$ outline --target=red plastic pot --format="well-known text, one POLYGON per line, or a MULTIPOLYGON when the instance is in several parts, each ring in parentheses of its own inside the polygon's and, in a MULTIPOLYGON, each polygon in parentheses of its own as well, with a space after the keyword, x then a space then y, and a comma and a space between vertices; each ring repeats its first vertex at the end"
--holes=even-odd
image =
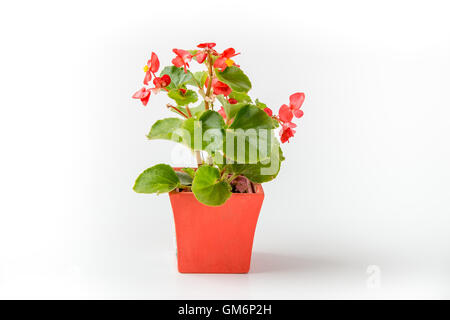
POLYGON ((174 215, 177 243, 177 250, 178 270, 182 273, 249 273, 254 234, 264 195, 262 186, 254 184, 255 193, 233 193, 226 203, 218 207, 212 207, 204 205, 197 200, 192 192, 185 192, 171 191, 169 195, 174 215))

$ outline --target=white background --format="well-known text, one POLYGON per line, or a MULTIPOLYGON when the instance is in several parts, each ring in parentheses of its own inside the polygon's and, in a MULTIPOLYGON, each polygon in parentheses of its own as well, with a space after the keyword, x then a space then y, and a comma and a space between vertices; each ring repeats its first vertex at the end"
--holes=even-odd
POLYGON ((0 16, 1 145, 0 258, 0 298, 235 298, 239 299, 266 298, 450 298, 450 148, 450 31, 449 6, 443 1, 143 1, 11 1, 1 5, 0 16), (172 48, 189 49, 204 41, 217 41, 219 51, 231 46, 243 53, 235 59, 253 81, 252 97, 261 99, 274 109, 287 102, 290 94, 301 90, 307 94, 296 137, 282 147, 287 158, 277 179, 264 185, 266 195, 255 238, 251 273, 244 275, 183 275, 176 272, 173 239, 173 223, 168 197, 136 194, 131 189, 138 172, 157 163, 174 161, 172 142, 145 140, 152 122, 170 114, 164 107, 167 97, 154 95, 146 109, 130 97, 140 86, 144 75, 142 69, 153 50, 159 55, 162 66, 170 64, 172 48))

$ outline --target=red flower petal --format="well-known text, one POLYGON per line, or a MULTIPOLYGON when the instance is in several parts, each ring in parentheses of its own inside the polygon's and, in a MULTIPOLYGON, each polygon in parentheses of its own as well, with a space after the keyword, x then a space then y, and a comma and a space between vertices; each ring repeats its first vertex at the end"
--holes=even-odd
POLYGON ((235 99, 231 98, 227 101, 231 104, 236 104, 239 102, 235 99))
POLYGON ((281 121, 285 122, 289 122, 292 120, 293 116, 292 112, 288 106, 284 104, 284 106, 283 104, 279 110, 279 117, 281 121))
POLYGON ((141 99, 144 95, 145 91, 146 93, 146 88, 144 87, 140 89, 133 94, 132 98, 137 99, 141 99))
POLYGON ((160 64, 159 60, 157 56, 153 51, 150 60, 151 64, 150 68, 151 72, 156 73, 158 70, 160 66, 160 64))
POLYGON ((226 114, 224 109, 222 105, 218 112, 223 118, 226 122, 226 114))
POLYGON ((162 86, 164 87, 168 86, 171 82, 171 79, 169 75, 166 74, 161 77, 162 81, 162 86))
POLYGON ((150 80, 152 79, 152 76, 150 70, 146 72, 143 83, 146 85, 148 85, 150 80))
POLYGON ((304 114, 304 112, 302 110, 298 109, 294 110, 293 112, 296 118, 301 118, 304 114))
POLYGON ((219 81, 215 78, 214 77, 212 84, 214 94, 217 95, 223 94, 224 96, 228 96, 231 92, 232 91, 230 87, 226 84, 220 81, 219 81))
POLYGON ((224 50, 222 54, 221 53, 221 57, 226 57, 224 58, 228 59, 235 56, 239 54, 240 53, 235 53, 235 49, 233 48, 229 48, 225 50, 224 50))
POLYGON ((216 46, 216 43, 202 43, 197 46, 199 48, 208 48, 210 49, 216 46))
POLYGON ((192 58, 192 56, 189 51, 188 51, 181 49, 173 49, 173 51, 176 55, 180 57, 185 61, 190 61, 192 58))
POLYGON ((295 93, 291 95, 289 99, 290 99, 290 108, 294 110, 295 109, 300 109, 305 99, 305 94, 303 93, 295 93))
POLYGON ((136 99, 140 99, 144 106, 148 103, 150 95, 150 90, 144 87, 142 88, 133 94, 132 98, 136 99))
POLYGON ((226 63, 227 58, 225 57, 221 57, 217 58, 213 66, 221 71, 224 71, 227 67, 228 65, 226 63))
POLYGON ((184 63, 183 59, 179 56, 175 57, 172 61, 173 65, 175 65, 177 67, 184 67, 184 63))
POLYGON ((207 56, 207 53, 203 51, 201 51, 196 54, 196 59, 198 63, 203 63, 205 60, 207 56))
POLYGON ((146 106, 149 100, 150 96, 150 89, 148 92, 148 95, 144 96, 146 97, 141 98, 141 102, 142 102, 144 106, 146 106))
POLYGON ((153 81, 153 85, 154 84, 156 88, 161 88, 162 86, 162 79, 160 77, 156 77, 153 81))
POLYGON ((294 123, 292 122, 288 122, 283 125, 286 127, 295 128, 298 126, 294 123))
POLYGON ((280 139, 282 143, 289 142, 289 139, 294 136, 295 131, 293 130, 288 126, 283 126, 282 131, 281 129, 280 134, 281 138, 280 139))
POLYGON ((272 117, 273 113, 271 109, 267 107, 263 109, 264 113, 265 111, 267 115, 271 117, 272 117))
MULTIPOLYGON (((169 75, 164 75, 161 77, 156 77, 153 81, 155 88, 153 89, 158 89, 163 88, 169 85, 171 81, 171 79, 169 75)), ((156 91, 154 90, 153 90, 154 92, 156 91)))

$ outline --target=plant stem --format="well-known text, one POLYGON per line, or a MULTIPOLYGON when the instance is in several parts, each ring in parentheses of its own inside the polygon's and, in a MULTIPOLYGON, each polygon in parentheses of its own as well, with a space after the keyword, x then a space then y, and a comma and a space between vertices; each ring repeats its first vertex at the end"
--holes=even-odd
POLYGON ((239 176, 239 174, 232 174, 231 177, 230 177, 226 179, 228 183, 231 183, 235 178, 239 176))
MULTIPOLYGON (((212 64, 212 60, 211 53, 208 52, 207 64, 208 66, 209 76, 209 80, 207 89, 206 93, 206 97, 211 98, 211 91, 213 76, 212 64)), ((205 110, 209 110, 209 103, 206 98, 205 101, 205 110)))
POLYGON ((192 116, 190 109, 188 105, 186 105, 186 110, 188 113, 189 118, 193 117, 192 116))
POLYGON ((220 172, 220 176, 222 180, 224 175, 225 174, 227 173, 227 168, 228 170, 229 165, 225 165, 220 172))
POLYGON ((201 155, 201 151, 197 150, 195 151, 194 152, 196 159, 198 168, 199 167, 203 164, 203 161, 201 155))
POLYGON ((181 115, 186 118, 189 118, 186 114, 176 107, 169 104, 167 104, 167 108, 171 108, 181 115))

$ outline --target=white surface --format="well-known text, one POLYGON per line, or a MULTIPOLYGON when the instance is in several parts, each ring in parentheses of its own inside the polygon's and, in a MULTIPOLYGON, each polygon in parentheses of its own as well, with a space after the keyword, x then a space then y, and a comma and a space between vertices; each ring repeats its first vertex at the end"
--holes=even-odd
POLYGON ((450 298, 450 154, 449 149, 450 125, 450 32, 449 7, 445 1, 309 1, 243 2, 128 1, 124 4, 101 1, 29 1, 4 3, 0 12, 1 47, 0 56, 2 154, 1 158, 0 251, 0 298, 341 298, 450 298), (143 79, 142 67, 153 50, 159 54, 163 66, 170 64, 172 47, 188 49, 203 41, 216 41, 220 50, 232 45, 242 53, 236 60, 253 81, 252 97, 260 99, 276 110, 294 91, 306 92, 305 115, 292 142, 283 146, 286 158, 277 181, 264 185, 266 196, 256 234, 251 274, 245 275, 180 275, 176 270, 173 248, 173 225, 168 197, 134 194, 131 188, 137 174, 153 164, 172 161, 173 143, 146 141, 145 135, 155 120, 170 113, 163 108, 167 100, 163 95, 152 97, 147 109, 130 98, 143 79))

